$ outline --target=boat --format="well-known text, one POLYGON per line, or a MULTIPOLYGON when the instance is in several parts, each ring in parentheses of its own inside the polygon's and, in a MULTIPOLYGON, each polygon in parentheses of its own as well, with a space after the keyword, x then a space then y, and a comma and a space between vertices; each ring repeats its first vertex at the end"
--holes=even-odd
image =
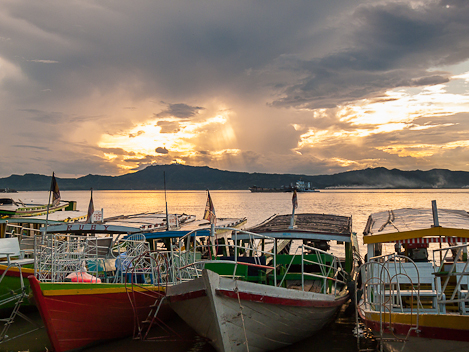
POLYGON ((76 210, 76 201, 68 201, 69 205, 66 209, 48 214, 43 214, 34 216, 22 217, 0 217, 0 238, 7 237, 13 235, 17 235, 21 233, 27 235, 32 235, 35 233, 40 233, 40 229, 46 225, 46 222, 49 225, 64 223, 71 223, 81 221, 85 221, 87 216, 87 212, 76 210))
POLYGON ((8 188, 0 188, 0 193, 18 193, 18 191, 14 189, 8 188))
POLYGON ((255 185, 251 187, 249 187, 249 189, 250 191, 255 193, 260 192, 290 192, 293 190, 289 187, 285 187, 283 186, 279 188, 260 187, 255 185))
POLYGON ((438 209, 434 200, 431 208, 421 209, 410 208, 391 210, 370 214, 364 233, 364 242, 367 246, 367 262, 361 266, 362 298, 357 306, 359 317, 372 332, 385 350, 409 352, 419 351, 434 352, 469 351, 469 263, 467 257, 469 233, 469 215, 465 210, 438 209))
POLYGON ((310 182, 306 182, 302 180, 298 180, 300 181, 296 181, 296 183, 291 187, 297 190, 297 192, 318 192, 320 191, 312 187, 310 182))
POLYGON ((146 232, 168 230, 172 228, 178 228, 182 226, 185 226, 190 223, 196 221, 196 215, 180 214, 166 214, 162 212, 145 212, 143 213, 125 215, 121 215, 105 218, 102 223, 110 225, 128 226, 138 228, 140 232, 146 232))
POLYGON ((310 182, 306 182, 302 180, 299 180, 286 186, 282 185, 282 186, 278 188, 260 187, 254 185, 248 189, 252 192, 292 192, 295 190, 298 192, 319 192, 319 190, 318 190, 313 187, 312 187, 310 182))
POLYGON ((47 212, 52 213, 61 210, 66 210, 70 205, 68 201, 59 201, 54 204, 50 204, 49 206, 46 204, 30 202, 31 203, 26 203, 19 199, 7 198, 0 198, 0 218, 13 217, 33 217, 43 215, 47 213, 47 212))
MULTIPOLYGON (((76 223, 49 226, 47 230, 48 245, 40 246, 35 275, 29 277, 30 285, 54 351, 61 352, 78 349, 94 344, 133 335, 143 340, 149 329, 147 323, 154 320, 156 315, 160 324, 175 314, 164 299, 167 287, 177 280, 168 266, 173 241, 163 241, 183 236, 190 232, 200 236, 207 236, 206 221, 197 221, 193 215, 152 212, 107 218, 101 223, 92 224, 76 223), (92 282, 69 283, 65 278, 72 273, 79 273, 81 269, 92 277, 92 282), (79 252, 81 256, 77 257, 77 248, 82 248, 79 252), (84 261, 87 269, 80 267, 84 261), (63 254, 60 249, 67 250, 63 254)), ((227 224, 242 224, 247 220, 225 219, 227 224)), ((74 275, 79 278, 83 275, 74 275)))
MULTIPOLYGON (((357 244, 352 230, 350 217, 319 214, 298 214, 292 227, 291 215, 275 215, 263 223, 246 231, 233 229, 230 241, 220 244, 215 235, 211 235, 210 242, 204 244, 210 258, 197 260, 178 268, 178 276, 187 280, 168 287, 167 294, 172 309, 201 336, 207 338, 217 351, 267 351, 287 346, 314 334, 332 321, 341 307, 350 297, 349 285, 354 269, 354 250, 357 244), (330 241, 342 245, 345 257, 339 258, 328 251, 330 241)), ((185 244, 178 247, 187 249, 179 254, 182 258, 188 255, 194 258, 202 251, 196 248, 197 244, 182 238, 185 244)))
MULTIPOLYGON (((22 254, 26 257, 31 258, 34 254, 34 245, 36 236, 41 237, 41 230, 47 223, 51 225, 56 224, 68 224, 79 221, 83 221, 86 217, 86 212, 72 210, 60 211, 50 214, 48 219, 43 215, 35 217, 28 217, 8 218, 0 219, 0 239, 18 237, 19 246, 22 254)), ((27 294, 23 299, 21 307, 31 307, 35 304, 31 299, 27 277, 34 274, 34 266, 33 264, 22 267, 21 271, 15 267, 8 268, 8 263, 5 261, 0 261, 0 276, 4 276, 0 283, 0 317, 11 314, 9 310, 15 306, 16 302, 12 297, 17 297, 24 285, 27 294)))
MULTIPOLYGON (((161 231, 167 229, 166 216, 163 212, 149 212, 137 214, 115 216, 106 218, 99 223, 89 224, 85 223, 87 212, 74 210, 67 210, 34 217, 24 217, 0 219, 0 238, 9 237, 18 237, 21 250, 29 257, 33 257, 35 237, 41 237, 46 225, 48 223, 48 233, 73 233, 77 234, 84 233, 85 229, 89 229, 89 233, 100 233, 105 234, 110 225, 114 227, 119 226, 121 231, 116 233, 130 234, 145 231, 161 231)), ((6 273, 0 284, 0 310, 7 310, 15 306, 15 301, 11 300, 12 295, 16 296, 21 289, 23 280, 27 291, 29 294, 29 287, 28 276, 34 275, 34 265, 23 267, 20 274, 18 268, 11 268, 5 273, 8 266, 0 261, 0 276, 6 273)), ((194 215, 180 214, 168 214, 169 228, 179 228, 182 224, 186 225, 196 220, 194 215)), ((22 307, 33 306, 32 295, 28 295, 23 300, 22 307)), ((102 211, 95 211, 95 218, 102 218, 102 211)), ((9 314, 9 310, 4 313, 9 314)))
MULTIPOLYGON (((37 245, 36 269, 35 274, 28 277, 33 295, 54 351, 60 352, 78 349, 108 340, 125 337, 133 334, 135 320, 143 321, 151 311, 153 305, 158 305, 164 295, 164 283, 157 276, 155 264, 148 256, 149 248, 138 227, 133 227, 104 224, 83 224, 75 223, 58 225, 48 227, 43 244, 37 245), (69 275, 80 278, 85 273, 92 276, 91 282, 71 282, 69 275), (120 266, 115 263, 120 258, 120 266)), ((162 304, 159 313, 162 319, 171 315, 171 311, 167 305, 162 304)))

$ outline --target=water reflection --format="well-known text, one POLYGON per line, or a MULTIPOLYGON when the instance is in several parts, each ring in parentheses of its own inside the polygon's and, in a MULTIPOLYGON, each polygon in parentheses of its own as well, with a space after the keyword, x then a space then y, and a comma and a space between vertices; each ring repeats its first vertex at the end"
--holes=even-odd
MULTIPOLYGON (((149 339, 145 341, 135 340, 127 338, 93 346, 82 350, 86 352, 109 352, 113 351, 122 352, 145 352, 149 350, 156 350, 164 352, 215 352, 214 348, 204 339, 199 336, 179 318, 175 317, 161 328, 153 329, 149 339)), ((357 340, 354 334, 355 326, 355 317, 345 313, 343 308, 335 322, 327 326, 317 334, 293 345, 277 350, 279 352, 304 352, 313 350, 317 352, 333 351, 358 352, 357 340)), ((44 327, 4 343, 0 344, 0 351, 24 351, 35 352, 50 351, 51 347, 44 327)), ((17 319, 10 331, 10 336, 26 333, 35 327, 22 319, 17 319)), ((365 338, 361 340, 360 349, 374 349, 376 345, 375 339, 365 338)), ((36 310, 28 313, 28 317, 36 323, 42 325, 39 314, 36 310)), ((89 318, 92 319, 92 313, 89 318)))
MULTIPOLYGON (((324 213, 348 216, 352 215, 353 231, 358 234, 359 243, 362 244, 362 234, 368 217, 371 213, 400 208, 431 208, 431 200, 437 200, 438 208, 469 210, 469 189, 459 189, 455 190, 323 190, 311 193, 298 193, 298 213, 324 213)), ((247 217, 247 227, 255 225, 275 214, 286 214, 292 212, 291 193, 253 193, 244 191, 210 191, 218 217, 247 217)), ((105 217, 126 214, 155 211, 165 212, 165 193, 161 191, 93 191, 95 209, 103 208, 105 217)), ((205 207, 206 197, 206 191, 168 191, 166 195, 169 212, 194 214, 201 219, 205 207)), ((77 201, 77 209, 87 210, 90 195, 90 191, 61 191, 62 199, 77 201)), ((47 202, 48 192, 19 192, 14 196, 26 201, 31 199, 47 202)), ((363 245, 360 249, 364 257, 366 251, 363 245)))
MULTIPOLYGON (((431 208, 431 200, 436 200, 439 208, 462 209, 469 209, 469 190, 329 190, 316 193, 299 193, 298 198, 299 207, 296 213, 325 213, 352 216, 354 231, 358 233, 360 245, 362 243, 362 233, 369 214, 385 210, 408 207, 415 208, 431 208)), ((210 191, 218 217, 248 217, 247 227, 253 226, 275 214, 291 213, 291 193, 252 193, 248 191, 210 191)), ((123 214, 157 211, 165 212, 165 193, 161 191, 93 191, 95 209, 103 208, 105 217, 123 214)), ((188 326, 178 319, 169 326, 182 337, 150 342, 135 341, 126 339, 90 348, 85 351, 141 351, 158 348, 159 350, 177 352, 181 351, 208 352, 214 351, 210 344, 196 335, 188 326)), ((354 318, 340 317, 337 321, 319 334, 294 345, 285 348, 280 351, 309 351, 313 349, 317 351, 357 351, 357 342, 353 332, 355 325, 354 318)), ((205 207, 206 191, 168 191, 166 195, 169 212, 194 214, 201 218, 205 207)), ((15 339, 0 344, 0 351, 41 351, 50 350, 50 345, 44 328, 15 339)), ((77 208, 83 210, 87 209, 90 195, 90 191, 62 191, 62 199, 77 201, 77 208)), ((47 202, 48 192, 18 192, 14 197, 27 201, 32 199, 47 202)), ((18 317, 9 332, 11 336, 23 334, 33 326, 18 317)), ((36 323, 42 324, 38 312, 28 314, 36 323)), ((367 249, 362 245, 360 249, 363 257, 367 249)))

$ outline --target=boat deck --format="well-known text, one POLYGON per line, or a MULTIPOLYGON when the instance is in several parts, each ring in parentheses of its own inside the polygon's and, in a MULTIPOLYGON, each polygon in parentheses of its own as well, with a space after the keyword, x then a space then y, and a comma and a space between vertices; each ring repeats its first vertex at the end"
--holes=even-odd
MULTIPOLYGON (((309 232, 327 234, 350 235, 352 232, 352 217, 324 214, 306 213, 308 214, 299 214, 295 215, 295 232, 309 232)), ((291 215, 275 215, 264 222, 256 226, 249 229, 248 231, 255 233, 265 233, 282 232, 288 230, 291 222, 291 215)))

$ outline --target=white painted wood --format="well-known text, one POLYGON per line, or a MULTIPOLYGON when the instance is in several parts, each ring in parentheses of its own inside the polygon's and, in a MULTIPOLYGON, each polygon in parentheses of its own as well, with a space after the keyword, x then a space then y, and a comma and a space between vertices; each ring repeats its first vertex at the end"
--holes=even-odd
POLYGON ((199 290, 204 284, 206 292, 206 296, 183 301, 171 302, 171 306, 181 318, 199 334, 210 339, 214 347, 220 352, 243 352, 247 350, 246 343, 250 352, 259 352, 272 350, 286 346, 310 336, 318 331, 332 319, 340 306, 326 307, 305 307, 270 304, 227 297, 216 290, 223 290, 253 294, 258 294, 268 297, 295 299, 310 301, 333 301, 337 298, 332 295, 301 291, 235 280, 230 278, 221 277, 217 274, 208 270, 203 270, 203 277, 169 288, 167 293, 169 297, 199 290))

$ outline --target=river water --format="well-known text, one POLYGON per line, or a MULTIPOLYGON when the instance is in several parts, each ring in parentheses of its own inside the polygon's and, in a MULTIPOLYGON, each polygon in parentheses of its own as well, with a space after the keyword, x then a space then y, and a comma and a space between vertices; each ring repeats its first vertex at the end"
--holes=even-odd
MULTIPOLYGON (((353 231, 357 233, 361 245, 363 231, 369 214, 380 211, 401 208, 431 208, 431 201, 436 199, 439 210, 443 208, 469 210, 469 189, 447 190, 326 190, 319 192, 298 194, 298 208, 295 213, 321 213, 352 216, 353 231)), ((164 191, 93 191, 93 197, 95 210, 103 208, 104 217, 153 211, 164 211, 166 202, 170 213, 180 213, 195 214, 198 219, 202 217, 208 193, 204 191, 168 191, 165 195, 164 191)), ((257 224, 274 214, 290 214, 292 209, 292 193, 252 193, 248 191, 210 191, 217 217, 247 217, 246 228, 257 224)), ((148 342, 134 341, 127 339, 90 348, 85 351, 140 351, 153 350, 177 352, 188 351, 198 352, 205 351, 214 351, 210 345, 196 336, 191 329, 176 318, 170 325, 180 336, 172 334, 161 341, 148 342)), ((315 352, 350 351, 357 351, 356 339, 353 335, 354 322, 353 318, 341 317, 333 324, 316 336, 282 350, 302 352, 314 350, 315 352)), ((0 345, 0 351, 42 351, 51 350, 44 328, 33 332, 0 345)), ((61 191, 62 200, 77 200, 77 208, 86 211, 90 197, 90 191, 61 191)), ((47 202, 48 192, 20 192, 11 196, 26 201, 47 202)), ((10 336, 27 330, 33 326, 19 318, 10 330, 10 336)), ((40 317, 33 312, 28 315, 40 325, 40 317)), ((366 251, 363 245, 360 249, 363 256, 366 251)))

